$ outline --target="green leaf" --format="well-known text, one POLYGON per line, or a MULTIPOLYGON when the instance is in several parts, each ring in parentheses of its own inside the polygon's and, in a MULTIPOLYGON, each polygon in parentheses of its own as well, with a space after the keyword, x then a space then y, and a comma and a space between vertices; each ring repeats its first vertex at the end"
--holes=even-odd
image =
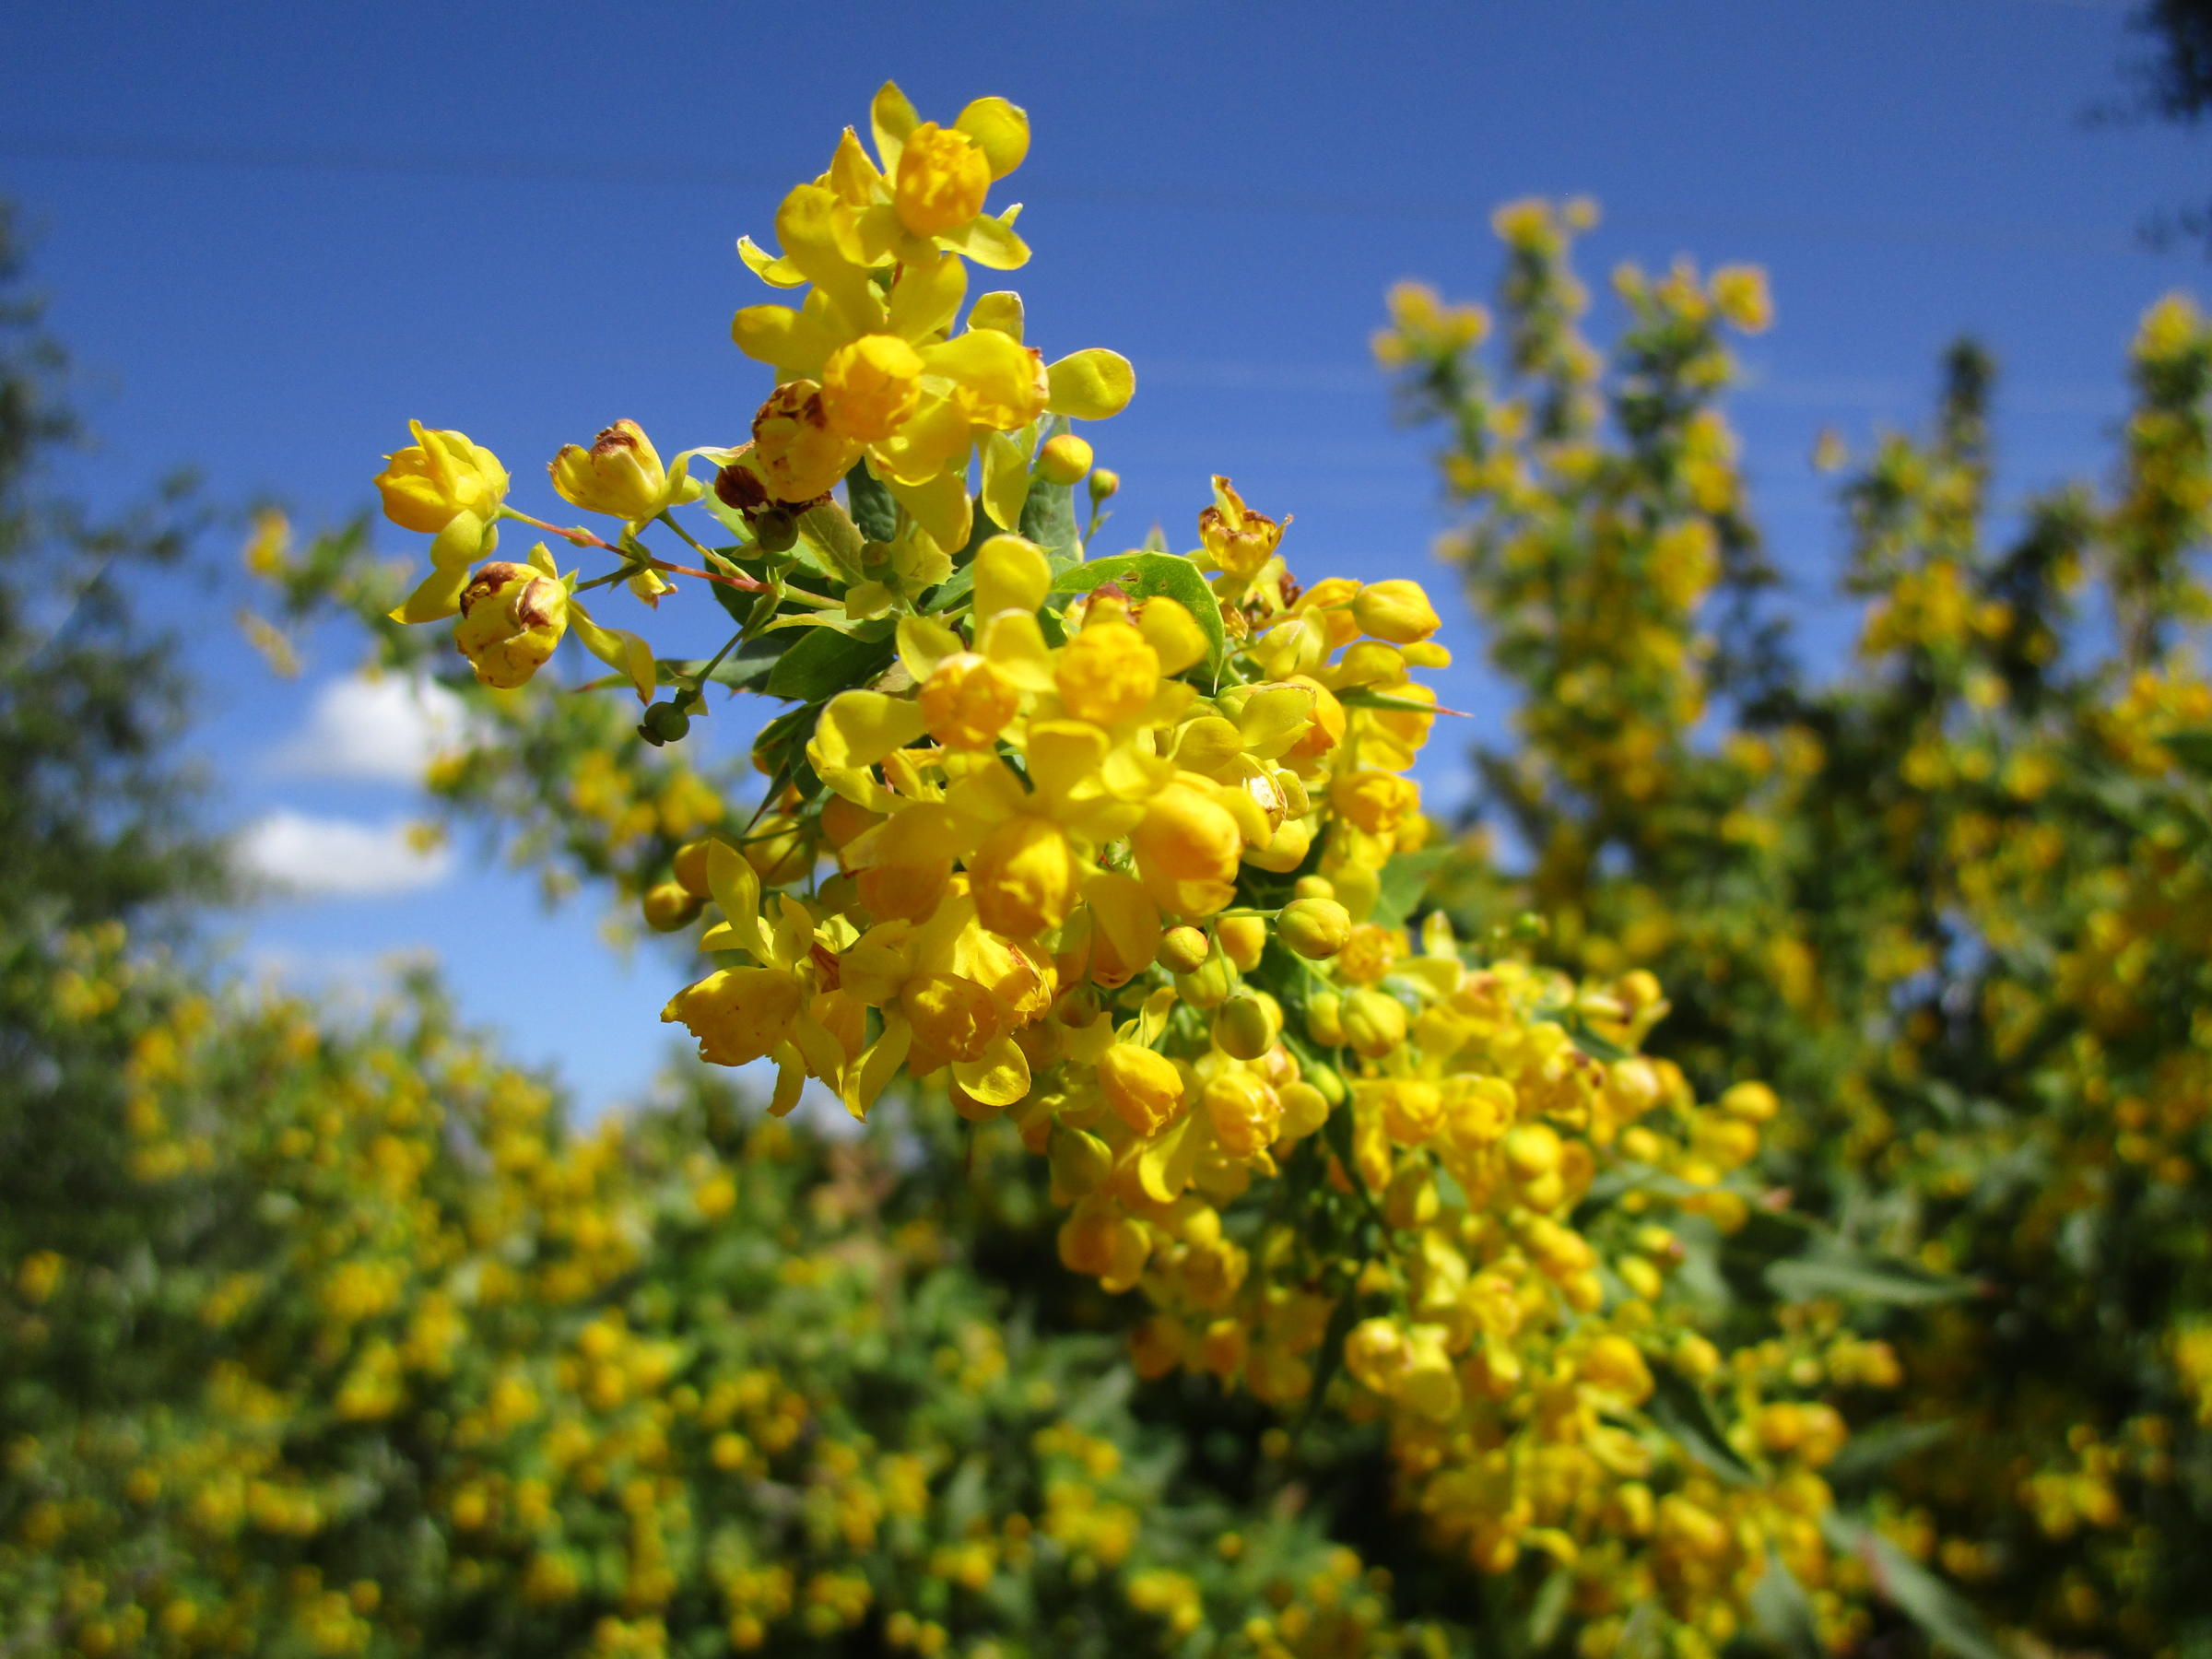
POLYGON ((872 476, 865 461, 856 463, 845 477, 849 515, 866 539, 889 542, 896 535, 898 526, 898 506, 887 488, 872 476))
POLYGON ((1053 484, 1033 477, 1019 519, 1018 533, 1044 549, 1055 569, 1077 563, 1081 553, 1074 505, 1074 486, 1053 484))
POLYGON ((1949 1438, 1956 1429, 1952 1421, 1892 1422, 1854 1430, 1846 1444, 1822 1473, 1831 1485, 1840 1488, 1862 1488, 1886 1477, 1891 1466, 1949 1438))
POLYGON ((837 692, 864 686, 890 664, 896 653, 889 619, 876 618, 851 635, 826 627, 805 630, 782 654, 766 679, 766 689, 774 696, 807 703, 823 702, 837 692))
POLYGON ((1385 927, 1403 927, 1418 905, 1432 873, 1446 860, 1452 849, 1440 847, 1393 854, 1381 874, 1379 896, 1369 920, 1385 927))
POLYGON ((1730 1445, 1707 1394, 1666 1363, 1653 1363, 1650 1367, 1655 1388, 1645 1411, 1652 1420, 1708 1471, 1730 1484, 1747 1484, 1755 1479, 1754 1471, 1730 1445))
POLYGON ((1855 1248, 1834 1234, 1814 1229, 1803 1252, 1778 1259, 1766 1268, 1766 1284, 1785 1301, 1800 1302, 1831 1296, 1844 1300, 1901 1306, 1928 1306, 1972 1296, 1977 1288, 1972 1281, 1924 1269, 1911 1263, 1855 1248))
POLYGON ((1804 1588, 1777 1556, 1770 1551, 1766 1571, 1753 1589, 1747 1604, 1754 1627, 1771 1648, 1794 1659, 1826 1659, 1826 1649, 1819 1636, 1818 1623, 1804 1588))
POLYGON ((1208 672, 1218 675, 1226 646, 1225 628, 1218 600, 1194 564, 1189 559, 1165 553, 1131 553, 1077 564, 1054 579, 1053 591, 1065 593, 1088 593, 1114 582, 1133 601, 1163 595, 1174 599, 1191 613, 1209 641, 1208 672))
POLYGON ((1832 1511, 1824 1518, 1823 1528, 1833 1548, 1856 1556, 1865 1566, 1876 1592, 1919 1628, 1932 1641, 1943 1643, 1964 1659, 2007 1659, 1971 1605, 1934 1573, 1871 1527, 1832 1511))

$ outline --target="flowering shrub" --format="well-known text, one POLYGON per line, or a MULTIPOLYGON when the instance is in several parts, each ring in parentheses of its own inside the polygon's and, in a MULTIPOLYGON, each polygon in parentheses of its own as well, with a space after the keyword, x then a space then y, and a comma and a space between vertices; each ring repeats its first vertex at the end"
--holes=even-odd
POLYGON ((1179 1474, 1160 1435, 1132 1421, 1110 1344, 1024 1330, 945 1230, 946 1194, 858 1147, 828 1147, 705 1088, 580 1135, 561 1130, 550 1091, 455 1031, 427 985, 349 1032, 299 1002, 194 991, 172 967, 107 928, 62 939, 42 989, 60 1041, 114 1054, 124 1095, 136 1236, 119 1249, 29 1206, 0 1218, 0 1390, 7 1428, 0 1497, 0 1628, 16 1652, 83 1654, 771 1652, 1104 1655, 1213 1632, 1256 1654, 1433 1652, 1393 1614, 1387 1581, 1291 1507, 1250 1516, 1179 1474))
MULTIPOLYGON (((1844 1404, 1895 1382, 1896 1361, 1829 1293, 1882 1271, 1750 1174, 1779 1103, 1764 1083, 1736 1078, 1702 1102, 1680 1065, 1639 1051, 1670 1007, 1660 981, 1622 957, 1574 977, 1531 960, 1534 917, 1456 932, 1422 891, 1447 850, 1406 775, 1436 722, 1437 616, 1418 582, 1293 578, 1279 522, 1217 478, 1187 554, 1159 545, 1091 558, 1100 506, 1117 485, 1071 424, 1114 415, 1135 391, 1127 363, 1098 347, 1045 361, 1015 294, 967 295, 967 265, 1017 269, 1029 252, 986 199, 1027 151, 1026 118, 990 98, 938 127, 887 86, 870 111, 875 152, 848 131, 827 173, 783 199, 773 253, 741 243, 749 268, 801 302, 741 309, 734 338, 777 375, 744 443, 661 453, 632 420, 550 463, 553 491, 612 527, 561 529, 511 504, 504 466, 472 437, 418 427, 379 479, 390 518, 431 536, 430 571, 381 624, 388 665, 425 662, 423 624, 453 617, 484 725, 438 781, 555 877, 611 878, 654 930, 687 935, 708 961, 665 1010, 717 1065, 773 1065, 772 1114, 790 1111, 810 1080, 863 1117, 889 1091, 1014 1137, 1043 1168, 1065 1269, 1142 1308, 1126 1320, 1138 1373, 1206 1379, 1273 1412, 1286 1428, 1372 1423, 1394 1469, 1394 1497, 1439 1559, 1476 1570, 1485 1620, 1594 1655, 1661 1638, 1687 1659, 1756 1630, 1768 1641, 1846 1642, 1866 1627, 1870 1559, 1891 1589, 1911 1562, 1863 1552, 1822 1472, 1846 1451, 1844 1404), (577 596, 618 586, 657 608, 677 577, 705 584, 733 629, 712 657, 678 661, 583 612, 577 596), (759 806, 735 806, 744 780, 678 759, 715 686, 784 701, 750 747, 759 806), (614 670, 603 700, 549 697, 530 682, 569 631, 614 670), (502 524, 541 529, 605 568, 564 573, 545 542, 522 564, 490 559, 502 524)), ((393 597, 352 535, 293 552, 274 527, 256 558, 297 616, 334 593, 372 614, 393 597)), ((1731 477, 1723 436, 1706 429, 1695 459, 1715 500, 1731 477)), ((1739 309, 1764 305, 1750 276, 1730 278, 1739 309)))
MULTIPOLYGON (((1866 1430, 1835 1485, 1867 1491, 1892 1553, 1933 1561, 2030 1648, 2141 1654, 2199 1652, 2211 1638, 2200 1567, 2212 1548, 2204 1192, 2207 1163, 2204 924, 2212 862, 2203 811, 2212 697, 2191 638, 2208 612, 2197 569, 2211 504, 2212 324, 2178 295, 2150 309, 2131 353, 2135 400, 2110 492, 2067 487, 2028 502, 2007 541, 1991 530, 1990 362, 1971 346, 1952 352, 1934 434, 1884 436, 1841 489, 1852 552, 1845 586, 1866 602, 1856 662, 1843 683, 1813 685, 1759 603, 1767 572, 1720 400, 1734 373, 1724 336, 1768 324, 1764 287, 1744 270, 1618 276, 1630 324, 1606 355, 1585 340, 1570 249, 1588 210, 1519 204, 1498 217, 1507 253, 1496 376, 1484 359, 1488 313, 1405 288, 1377 344, 1416 414, 1447 428, 1439 465, 1462 516, 1443 546, 1490 631, 1497 665, 1525 690, 1519 747, 1485 759, 1486 804, 1534 853, 1524 877, 1469 839, 1437 889, 1465 928, 1534 906, 1553 924, 1543 957, 1566 971, 1603 977, 1641 962, 1663 973, 1679 1007, 1654 1041, 1705 1088, 1759 1075, 1783 1103, 1759 1151, 1760 1168, 1855 1241, 1955 1279, 1853 1276, 1863 1322, 1886 1302, 1904 1365, 1895 1418, 1866 1430)), ((1958 1605, 1914 1590, 1954 1647, 1976 1643, 1958 1605)), ((1832 437, 1818 462, 1847 465, 1832 437)))

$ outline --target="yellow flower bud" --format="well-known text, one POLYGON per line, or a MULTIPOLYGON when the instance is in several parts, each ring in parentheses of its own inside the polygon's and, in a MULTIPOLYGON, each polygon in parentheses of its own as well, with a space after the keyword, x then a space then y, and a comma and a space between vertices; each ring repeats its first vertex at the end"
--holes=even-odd
POLYGON ((495 455, 457 431, 426 429, 418 420, 408 423, 417 442, 387 456, 388 467, 374 479, 387 517, 404 528, 435 535, 461 513, 471 513, 482 524, 488 524, 498 512, 509 487, 509 476, 495 455))
POLYGON ((1175 989, 1181 1000, 1202 1011, 1218 1007, 1237 987, 1234 971, 1224 955, 1216 954, 1206 959, 1196 969, 1175 977, 1175 989))
POLYGON ((988 158, 965 133, 925 122, 906 135, 896 171, 893 195, 897 216, 906 229, 916 236, 932 237, 950 232, 972 221, 983 207, 992 176, 988 158))
POLYGON ((1277 919, 1277 932, 1285 945, 1304 959, 1321 960, 1338 954, 1352 936, 1353 924, 1349 912, 1331 897, 1299 898, 1283 909, 1277 919))
POLYGON ((1732 1116, 1755 1124, 1771 1121, 1780 1111, 1780 1102, 1772 1089, 1762 1082, 1754 1080, 1736 1083, 1724 1092, 1717 1102, 1719 1110, 1732 1116))
POLYGON ((784 815, 772 815, 760 820, 745 838, 740 852, 759 877, 763 887, 785 886, 806 876, 815 865, 815 849, 797 821, 784 815))
POLYGON ((680 474, 671 478, 652 443, 636 422, 623 418, 599 432, 589 450, 574 444, 565 446, 547 466, 555 490, 574 506, 633 523, 648 520, 670 507, 703 494, 702 486, 680 474))
POLYGON ((1097 1067, 1100 1083, 1110 1105, 1133 1132, 1147 1136, 1166 1125, 1181 1104, 1183 1092, 1183 1076, 1171 1060, 1153 1050, 1128 1042, 1116 1042, 1100 1056, 1097 1067))
POLYGON ((1312 997, 1307 1006, 1307 1030, 1312 1040, 1322 1046, 1333 1048, 1341 1046, 1347 1041, 1343 1018, 1343 999, 1337 994, 1324 992, 1312 997))
POLYGON ((1241 1060, 1254 1060, 1272 1047, 1280 1032, 1280 1014, 1269 1006, 1271 1000, 1242 992, 1226 1000, 1215 1014, 1211 1029, 1213 1041, 1224 1053, 1241 1060))
POLYGON ((1282 1110, 1278 1136, 1285 1140, 1300 1139, 1317 1132, 1325 1123, 1329 1111, 1329 1100, 1312 1083, 1300 1081, 1286 1085, 1278 1090, 1282 1110))
POLYGON ((950 747, 988 748, 1019 711, 1019 689, 983 656, 971 652, 959 652, 941 659, 922 685, 918 701, 928 733, 950 747))
POLYGON ((1408 1024, 1406 1007, 1390 995, 1367 987, 1358 987, 1345 996, 1343 1004, 1343 1041, 1365 1058, 1381 1059, 1406 1043, 1408 1024))
POLYGON ((1158 958, 1173 973, 1181 975, 1194 972, 1211 955, 1211 942, 1200 929, 1186 924, 1171 929, 1161 938, 1158 958))
POLYGON ((1283 1112, 1278 1093, 1252 1071, 1237 1068, 1218 1073, 1205 1085, 1200 1097, 1220 1147, 1232 1157, 1247 1157, 1265 1147, 1274 1140, 1283 1112))
POLYGON ((1559 1136, 1548 1125, 1538 1123, 1518 1124, 1507 1133, 1500 1146, 1505 1163, 1515 1179, 1522 1182, 1533 1182, 1556 1171, 1560 1164, 1562 1147, 1559 1136))
POLYGON ((1405 579, 1391 579, 1363 587, 1354 603, 1354 617, 1362 629, 1373 638, 1403 646, 1425 641, 1441 627, 1441 620, 1419 582, 1405 579))
POLYGON ((923 359, 913 347, 897 335, 871 334, 851 341, 833 351, 823 366, 819 397, 824 420, 834 433, 858 443, 878 443, 889 438, 912 416, 922 398, 923 359))
POLYGON ((642 918, 655 932, 668 933, 677 931, 696 918, 702 908, 702 900, 676 881, 657 883, 646 890, 641 900, 642 918))
POLYGON ((1104 1141, 1093 1135, 1056 1122, 1051 1127, 1047 1142, 1047 1157, 1053 1178, 1055 1202, 1067 1203, 1093 1192, 1112 1171, 1113 1156, 1104 1141))
POLYGON ((1159 655, 1138 629, 1125 620, 1099 620, 1094 618, 1058 654, 1053 666, 1055 684, 1067 712, 1076 718, 1111 726, 1137 717, 1149 706, 1161 680, 1159 655))
POLYGON ((1088 490, 1094 506, 1117 493, 1120 480, 1116 472, 1101 467, 1093 470, 1088 480, 1088 490))
POLYGON ((1433 1176, 1425 1163, 1407 1162, 1394 1173, 1383 1195, 1383 1213, 1393 1228, 1408 1230, 1426 1227, 1436 1216, 1439 1205, 1433 1176))
POLYGON ((1654 1383, 1640 1350, 1627 1337, 1610 1334, 1598 1336, 1583 1353, 1576 1368, 1581 1379, 1624 1400, 1630 1406, 1640 1405, 1651 1393, 1654 1383))
POLYGON ((1208 792, 1178 782, 1155 794, 1130 838, 1146 887, 1164 907, 1185 915, 1207 914, 1225 906, 1232 896, 1243 837, 1235 818, 1208 792))
POLYGON ((1266 942, 1266 924, 1264 919, 1256 916, 1230 916, 1219 919, 1216 924, 1216 934, 1230 959, 1240 971, 1249 973, 1257 969, 1266 942))
POLYGON ((468 658, 479 682, 506 690, 524 685, 553 653, 568 626, 569 599, 565 585, 532 566, 495 560, 480 569, 460 594, 461 620, 456 624, 455 638, 459 651, 468 658))
POLYGON ((1086 441, 1071 433, 1061 433, 1045 443, 1038 458, 1037 474, 1044 481, 1055 485, 1071 486, 1084 477, 1093 465, 1093 449, 1086 441))

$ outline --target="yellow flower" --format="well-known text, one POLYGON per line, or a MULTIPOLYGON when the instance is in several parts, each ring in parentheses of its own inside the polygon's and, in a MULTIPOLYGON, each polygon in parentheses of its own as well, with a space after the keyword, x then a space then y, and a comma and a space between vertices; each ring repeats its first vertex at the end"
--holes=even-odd
POLYGON ((857 460, 861 446, 830 428, 818 384, 809 380, 798 380, 778 386, 757 412, 753 424, 754 441, 746 453, 772 500, 798 507, 829 494, 857 460))
POLYGON ((1288 515, 1280 523, 1248 509, 1227 477, 1217 476, 1213 478, 1215 503, 1203 510, 1199 520, 1202 543, 1214 566, 1239 582, 1249 582, 1259 575, 1275 554, 1282 535, 1291 520, 1288 515))
POLYGON ((494 454, 458 431, 426 429, 418 420, 408 423, 417 442, 388 456, 388 467, 375 478, 387 517, 404 528, 435 535, 456 517, 466 512, 488 524, 496 514, 509 486, 509 477, 494 454))
POLYGON ((704 485, 688 477, 688 456, 679 456, 672 472, 665 467, 656 451, 638 423, 623 418, 599 432, 590 449, 572 444, 564 446, 548 466, 553 487, 563 499, 582 509, 636 524, 651 520, 670 508, 697 500, 703 494, 704 485))
POLYGON ((495 561, 481 568, 459 597, 462 618, 455 629, 456 643, 482 683, 503 690, 525 684, 551 656, 568 628, 569 593, 553 570, 550 555, 541 543, 529 565, 495 561))
POLYGON ((743 855, 718 840, 708 848, 708 882, 724 919, 700 941, 702 950, 735 950, 751 957, 757 966, 720 971, 677 993, 663 1009, 662 1021, 683 1023, 699 1041, 700 1058, 716 1065, 740 1065, 763 1057, 775 1058, 780 1072, 770 1109, 776 1116, 787 1113, 796 1103, 805 1077, 811 1075, 841 1087, 848 1056, 826 1024, 821 970, 815 955, 814 919, 804 904, 787 895, 780 897, 778 919, 771 929, 761 913, 759 877, 743 855))
POLYGON ((409 421, 417 442, 386 457, 389 465, 375 479, 387 517, 399 525, 435 536, 430 548, 431 573, 390 617, 410 623, 436 620, 454 614, 471 566, 492 551, 497 542, 496 524, 510 481, 496 456, 458 431, 426 429, 419 421, 409 421))

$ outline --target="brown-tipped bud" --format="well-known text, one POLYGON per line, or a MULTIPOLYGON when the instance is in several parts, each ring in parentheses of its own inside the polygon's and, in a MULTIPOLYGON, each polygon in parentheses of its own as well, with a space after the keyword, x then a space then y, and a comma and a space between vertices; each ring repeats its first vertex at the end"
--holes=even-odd
POLYGON ((456 646, 471 664, 480 682, 504 690, 525 684, 551 655, 568 627, 568 593, 563 584, 534 566, 503 561, 484 564, 458 596, 461 618, 455 628, 456 646))
POLYGON ((1186 924, 1171 929, 1162 936, 1158 959, 1177 975, 1194 973, 1211 955, 1211 943, 1200 929, 1186 924))
POLYGON ((658 933, 673 933, 688 925, 700 914, 704 900, 677 881, 666 881, 651 886, 641 899, 641 912, 647 925, 658 933))
POLYGON ((726 507, 744 512, 754 511, 767 504, 770 499, 765 483, 751 463, 748 443, 717 472, 713 486, 716 496, 726 507))

